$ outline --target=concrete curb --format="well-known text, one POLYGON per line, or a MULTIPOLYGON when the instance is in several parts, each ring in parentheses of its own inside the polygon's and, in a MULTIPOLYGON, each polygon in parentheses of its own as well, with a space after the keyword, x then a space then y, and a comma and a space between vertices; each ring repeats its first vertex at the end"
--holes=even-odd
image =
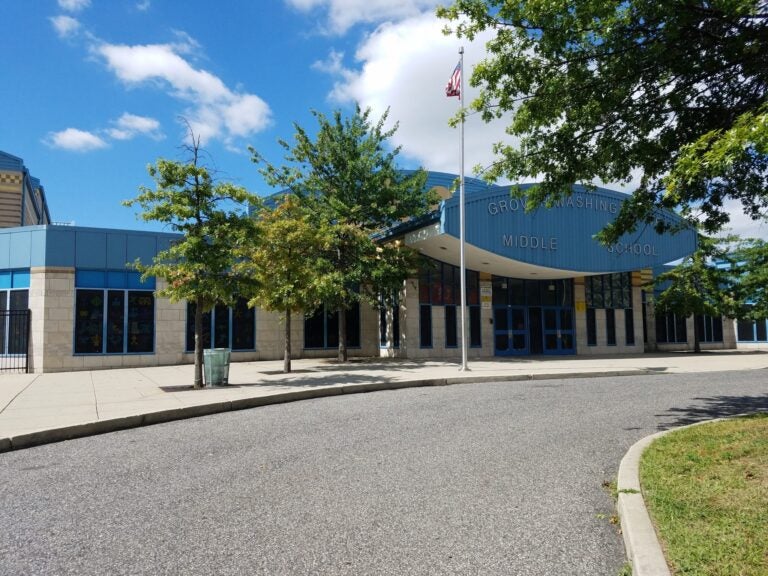
POLYGON ((341 386, 331 386, 312 388, 228 401, 209 403, 150 412, 131 416, 107 419, 43 430, 0 439, 0 453, 51 443, 155 424, 232 411, 303 400, 346 394, 354 394, 416 387, 441 386, 470 383, 533 381, 569 378, 608 377, 647 375, 658 375, 660 372, 642 369, 631 369, 627 370, 540 374, 523 374, 504 376, 470 376, 445 378, 374 382, 341 386))
MULTIPOLYGON (((642 454, 647 447, 656 440, 672 432, 700 425, 724 420, 724 417, 702 421, 652 434, 640 440, 630 447, 620 463, 617 480, 618 499, 617 506, 627 556, 631 563, 633 576, 671 576, 668 565, 642 496, 639 478, 639 465, 642 454)), ((738 414, 730 417, 737 418, 747 414, 738 414)))
POLYGON ((617 506, 627 557, 631 563, 633 576, 671 576, 670 571, 649 515, 640 489, 639 472, 639 464, 642 453, 654 440, 669 432, 663 431, 646 437, 637 442, 630 448, 621 461, 619 468, 617 480, 618 501, 617 506))

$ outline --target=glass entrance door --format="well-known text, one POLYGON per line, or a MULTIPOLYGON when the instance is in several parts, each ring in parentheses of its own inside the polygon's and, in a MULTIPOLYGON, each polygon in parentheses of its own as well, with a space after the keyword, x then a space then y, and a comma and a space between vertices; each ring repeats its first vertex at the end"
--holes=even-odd
POLYGON ((543 350, 544 354, 572 354, 575 352, 574 347, 574 333, 573 308, 569 307, 544 307, 542 316, 543 334, 543 350))
POLYGON ((500 356, 525 354, 529 353, 528 327, 526 321, 526 308, 515 306, 495 306, 494 311, 494 338, 495 354, 500 356))

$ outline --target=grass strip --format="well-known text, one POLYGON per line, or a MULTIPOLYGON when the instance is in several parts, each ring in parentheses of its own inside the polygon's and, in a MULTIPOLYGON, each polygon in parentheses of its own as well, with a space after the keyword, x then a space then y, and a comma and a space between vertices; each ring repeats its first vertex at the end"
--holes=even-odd
POLYGON ((689 576, 768 576, 768 413, 695 426, 667 434, 653 443, 643 454, 640 465, 640 477, 643 494, 673 574, 689 576))

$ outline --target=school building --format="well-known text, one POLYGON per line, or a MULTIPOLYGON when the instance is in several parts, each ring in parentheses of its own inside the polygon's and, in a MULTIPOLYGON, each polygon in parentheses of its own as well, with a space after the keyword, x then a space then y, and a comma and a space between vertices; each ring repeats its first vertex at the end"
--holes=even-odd
MULTIPOLYGON (((768 345, 765 322, 741 322, 709 317, 683 318, 655 315, 644 291, 654 269, 692 253, 697 239, 692 231, 661 235, 647 227, 606 248, 593 236, 617 214, 625 195, 611 190, 574 187, 572 195, 552 207, 526 212, 522 200, 510 197, 509 188, 467 178, 466 187, 467 332, 469 357, 621 354, 693 348, 694 323, 699 323, 703 349, 768 345)), ((22 218, 17 225, 0 229, 0 359, 25 358, 23 369, 40 372, 175 364, 193 362, 193 307, 187 303, 173 303, 154 294, 161 280, 143 281, 128 265, 138 259, 146 263, 178 237, 173 234, 51 224, 41 185, 23 169, 12 172, 0 154, 0 182, 9 181, 8 173, 22 174, 22 188, 30 198, 21 202, 26 210, 39 189, 34 211, 41 219, 22 218)), ((399 239, 425 256, 421 271, 405 282, 395 307, 383 310, 358 305, 346 315, 350 355, 414 358, 461 358, 458 194, 450 194, 456 175, 431 171, 426 185, 444 198, 429 215, 392 227, 384 241, 399 239)), ((205 316, 205 346, 231 348, 233 361, 281 359, 284 329, 277 314, 249 308, 242 299, 233 308, 221 305, 205 316)), ((339 316, 333 310, 320 309, 292 319, 293 349, 296 357, 335 357, 339 316)), ((672 223, 680 221, 674 213, 658 214, 672 223)))

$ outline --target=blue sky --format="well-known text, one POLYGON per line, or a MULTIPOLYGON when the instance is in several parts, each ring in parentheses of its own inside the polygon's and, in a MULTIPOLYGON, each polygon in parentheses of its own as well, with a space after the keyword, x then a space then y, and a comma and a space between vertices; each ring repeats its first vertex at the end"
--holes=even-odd
POLYGON ((349 112, 357 101, 379 114, 391 105, 391 119, 401 121, 396 144, 403 144, 402 167, 423 165, 442 170, 458 171, 458 135, 446 125, 458 102, 445 97, 443 89, 458 58, 458 40, 440 35, 440 23, 433 17, 435 1, 265 0, 184 0, 3 0, 0 6, 0 44, 4 58, 0 106, 0 149, 23 158, 27 167, 45 186, 53 220, 74 221, 79 225, 124 228, 155 228, 138 221, 132 209, 122 207, 119 201, 136 196, 139 185, 152 185, 145 168, 159 157, 184 159, 180 146, 186 131, 179 118, 186 118, 201 137, 220 178, 234 181, 259 194, 269 193, 246 150, 251 144, 273 163, 283 160, 277 138, 292 139, 294 121, 312 131, 316 124, 310 109, 329 113, 338 108, 349 112))
MULTIPOLYGON (((53 220, 81 225, 117 228, 159 229, 157 225, 143 223, 120 201, 137 196, 139 185, 152 185, 145 167, 160 157, 183 160, 185 129, 179 118, 185 118, 201 137, 219 177, 242 185, 258 194, 270 194, 246 151, 249 144, 275 164, 283 159, 276 139, 292 140, 294 121, 313 132, 316 123, 309 110, 351 112, 356 101, 379 116, 389 107, 391 120, 400 122, 392 144, 402 146, 400 166, 455 172, 459 170, 459 137, 447 120, 457 111, 457 99, 445 97, 444 88, 458 59, 458 47, 465 45, 465 70, 484 57, 484 36, 471 43, 441 34, 444 23, 433 16, 438 0, 85 0, 0 0, 0 49, 4 57, 0 87, 0 149, 23 158, 27 167, 44 184, 53 220)), ((485 125, 476 115, 467 121, 465 142, 467 174, 474 165, 491 162, 491 143, 508 139, 500 123, 485 125)), ((754 225, 736 217, 736 231, 755 234, 754 225)))

